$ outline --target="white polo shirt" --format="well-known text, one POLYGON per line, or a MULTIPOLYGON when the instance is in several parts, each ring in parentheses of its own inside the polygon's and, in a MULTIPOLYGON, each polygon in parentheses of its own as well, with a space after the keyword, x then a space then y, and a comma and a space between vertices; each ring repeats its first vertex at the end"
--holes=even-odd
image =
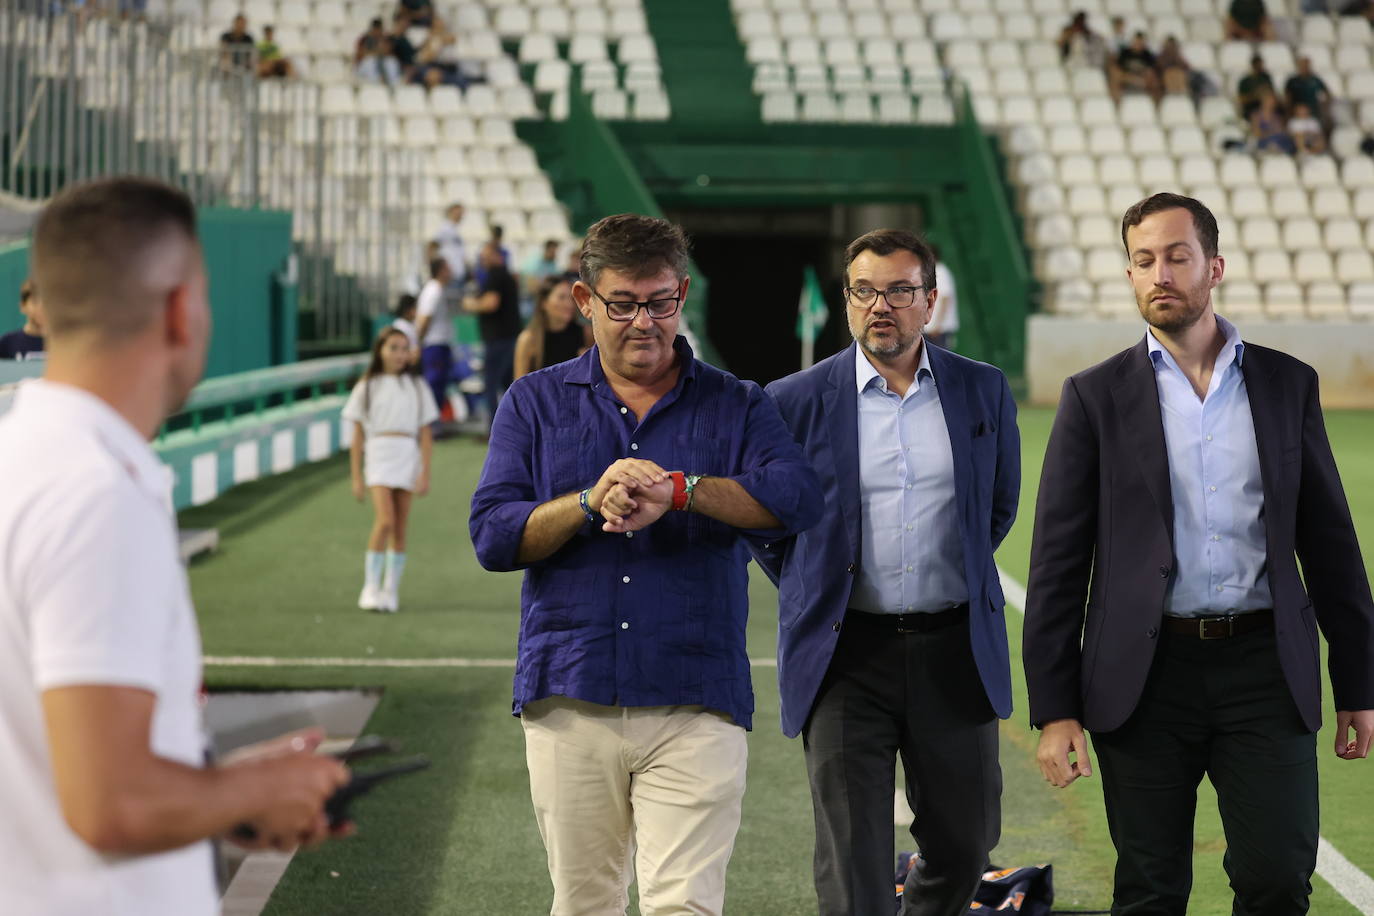
POLYGON ((104 855, 87 846, 66 824, 54 786, 40 698, 44 690, 73 685, 109 685, 144 689, 156 695, 150 741, 155 754, 191 766, 202 765, 204 744, 199 702, 201 680, 200 641, 185 574, 179 562, 168 471, 139 433, 103 401, 79 389, 37 379, 22 386, 0 429, 0 912, 37 916, 209 916, 219 911, 210 844, 202 841, 167 853, 133 856, 104 855))

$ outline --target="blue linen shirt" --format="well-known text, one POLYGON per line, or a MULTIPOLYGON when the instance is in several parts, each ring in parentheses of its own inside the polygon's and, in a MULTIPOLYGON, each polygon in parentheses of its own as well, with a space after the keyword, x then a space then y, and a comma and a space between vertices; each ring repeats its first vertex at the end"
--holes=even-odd
POLYGON ((862 503, 861 562, 848 605, 854 609, 874 613, 940 612, 968 601, 955 483, 952 448, 927 347, 923 344, 914 383, 899 398, 860 349, 855 358, 858 411, 860 494, 862 503))
POLYGON ((615 706, 701 705, 725 713, 745 729, 752 727, 753 699, 746 645, 748 558, 741 535, 775 538, 795 534, 817 523, 824 508, 819 482, 771 401, 758 386, 696 360, 684 337, 674 341, 681 368, 676 385, 640 420, 616 397, 603 372, 597 346, 578 358, 523 376, 507 391, 494 418, 488 455, 471 504, 470 532, 479 561, 489 570, 514 570, 526 521, 537 505, 593 485, 612 462, 625 457, 650 459, 669 470, 733 479, 781 522, 781 528, 745 532, 697 513, 671 512, 641 531, 609 535, 589 521, 557 553, 525 568, 513 707, 516 716, 525 705, 552 694, 615 706))
POLYGON ((1242 368, 1245 347, 1235 326, 1218 315, 1217 322, 1226 340, 1216 359, 1205 398, 1200 400, 1172 355, 1147 331, 1147 348, 1155 369, 1168 460, 1174 519, 1175 574, 1165 595, 1165 613, 1177 616, 1203 616, 1251 611, 1273 607, 1268 578, 1264 500, 1253 418, 1242 368))

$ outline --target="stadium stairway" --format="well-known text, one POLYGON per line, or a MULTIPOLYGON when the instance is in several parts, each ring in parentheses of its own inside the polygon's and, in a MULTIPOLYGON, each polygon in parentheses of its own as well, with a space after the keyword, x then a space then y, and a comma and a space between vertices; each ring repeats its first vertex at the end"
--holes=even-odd
POLYGON ((674 0, 643 0, 649 26, 659 49, 662 78, 670 98, 675 122, 687 125, 760 123, 759 107, 750 87, 752 70, 745 60, 744 50, 736 31, 728 0, 704 0, 689 4, 674 0))

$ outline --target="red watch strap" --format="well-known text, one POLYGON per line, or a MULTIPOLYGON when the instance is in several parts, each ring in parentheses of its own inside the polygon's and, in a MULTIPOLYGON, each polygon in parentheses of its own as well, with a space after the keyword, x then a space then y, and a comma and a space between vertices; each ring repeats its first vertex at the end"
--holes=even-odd
POLYGON ((673 485, 671 511, 682 511, 686 508, 687 502, 686 475, 681 471, 671 471, 669 475, 673 485))

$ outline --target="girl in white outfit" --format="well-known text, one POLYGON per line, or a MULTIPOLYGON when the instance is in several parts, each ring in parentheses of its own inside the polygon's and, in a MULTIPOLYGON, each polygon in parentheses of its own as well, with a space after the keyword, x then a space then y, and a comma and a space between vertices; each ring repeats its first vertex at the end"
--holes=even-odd
POLYGON ((429 490, 432 443, 431 425, 439 415, 430 389, 417 374, 405 333, 390 326, 374 342, 369 368, 352 391, 341 416, 354 425, 350 454, 353 494, 360 503, 369 490, 375 514, 365 557, 365 583, 358 602, 361 609, 389 612, 398 611, 398 589, 405 563, 407 520, 413 495, 424 496, 429 490))

